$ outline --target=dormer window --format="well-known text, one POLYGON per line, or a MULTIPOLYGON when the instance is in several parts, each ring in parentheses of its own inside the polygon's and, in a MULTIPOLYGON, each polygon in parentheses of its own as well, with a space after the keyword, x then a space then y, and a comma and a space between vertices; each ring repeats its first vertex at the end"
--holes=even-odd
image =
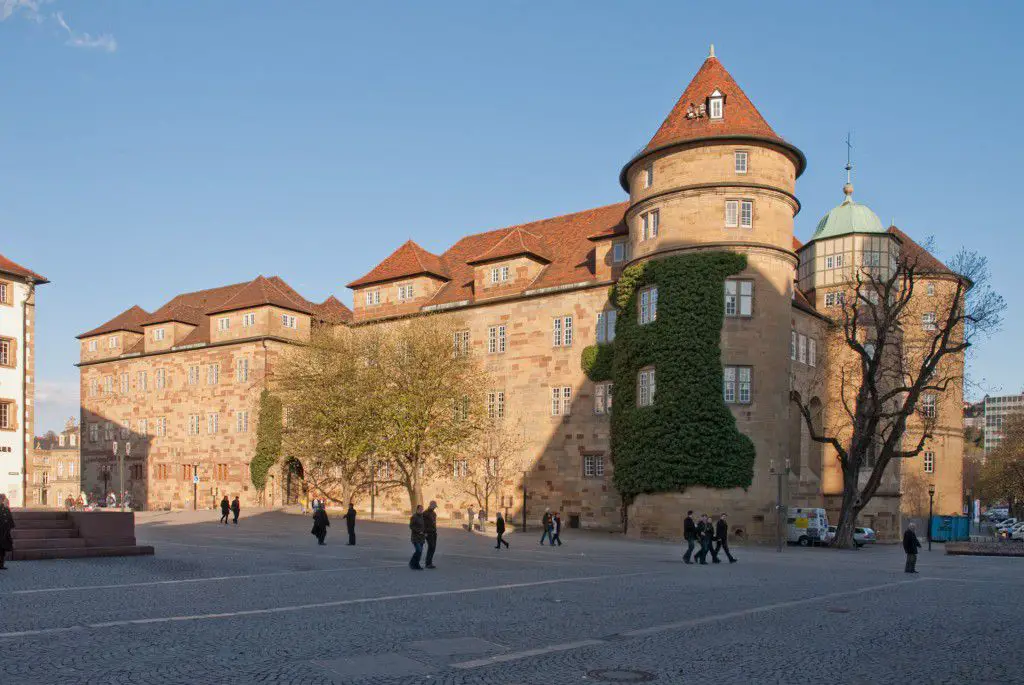
POLYGON ((414 287, 412 283, 398 285, 398 300, 403 301, 412 300, 414 297, 414 287))
POLYGON ((504 283, 508 281, 510 276, 510 272, 509 268, 506 264, 505 266, 495 267, 491 268, 490 273, 490 283, 495 284, 504 283))
POLYGON ((365 291, 365 302, 366 306, 375 306, 380 304, 380 289, 373 289, 365 291))
POLYGON ((229 330, 230 326, 230 317, 223 317, 218 319, 218 331, 225 331, 229 330))
POLYGON ((163 341, 165 338, 165 328, 157 328, 153 330, 153 340, 156 342, 163 341))
POLYGON ((717 89, 708 97, 708 109, 710 119, 723 119, 724 101, 724 95, 717 89))

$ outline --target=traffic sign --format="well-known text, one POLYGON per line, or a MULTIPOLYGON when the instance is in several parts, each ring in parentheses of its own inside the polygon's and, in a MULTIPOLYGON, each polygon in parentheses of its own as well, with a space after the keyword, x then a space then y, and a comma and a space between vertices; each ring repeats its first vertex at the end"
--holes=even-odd
POLYGON ((198 475, 194 475, 193 479, 193 483, 197 485, 200 481, 200 479, 198 475))

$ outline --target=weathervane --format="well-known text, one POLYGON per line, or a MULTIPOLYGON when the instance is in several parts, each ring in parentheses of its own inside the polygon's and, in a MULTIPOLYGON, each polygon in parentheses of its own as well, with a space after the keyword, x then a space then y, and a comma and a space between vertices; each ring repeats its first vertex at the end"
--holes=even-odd
POLYGON ((852 195, 853 189, 851 173, 853 168, 852 159, 852 147, 851 134, 849 130, 846 138, 847 154, 847 162, 845 168, 847 176, 846 184, 844 186, 843 190, 847 200, 852 200, 852 195))

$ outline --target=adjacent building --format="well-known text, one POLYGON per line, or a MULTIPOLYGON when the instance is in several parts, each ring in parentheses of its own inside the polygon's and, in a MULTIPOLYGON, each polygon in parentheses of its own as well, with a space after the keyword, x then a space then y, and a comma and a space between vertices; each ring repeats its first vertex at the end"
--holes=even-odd
POLYGON ((53 507, 64 507, 68 499, 77 500, 81 492, 80 432, 77 419, 73 417, 68 419, 61 433, 50 432, 35 439, 27 476, 30 495, 28 504, 32 506, 53 507))
MULTIPOLYGON (((762 539, 775 536, 778 472, 783 471, 784 498, 792 505, 838 508, 843 482, 835 455, 812 440, 790 397, 794 390, 805 392, 819 426, 841 422, 836 369, 848 360, 831 352, 831 325, 857 268, 892 269, 898 259, 912 256, 924 265, 928 284, 919 303, 923 331, 935 315, 928 299, 956 280, 953 274, 898 228, 884 226, 872 210, 854 201, 848 184, 843 202, 824 216, 807 244, 795 239, 796 181, 807 164, 802 152, 775 132, 716 57, 708 57, 653 137, 618 173, 626 201, 544 220, 468 235, 437 255, 410 240, 349 286, 354 292, 353 310, 329 300, 330 316, 319 316, 324 325, 371 326, 416 315, 450 317, 461 327, 453 342, 453 353, 478 355, 494 380, 486 392, 491 416, 516 418, 525 427, 521 475, 507 483, 498 505, 515 516, 539 517, 545 508, 561 511, 568 524, 619 531, 627 518, 631 534, 678 538, 685 510, 728 511, 736 534, 762 539), (720 335, 721 362, 705 369, 721 379, 721 400, 755 448, 752 483, 747 488, 688 487, 684 492, 641 495, 626 504, 615 488, 610 414, 624 402, 655 409, 674 368, 640 367, 627 388, 587 377, 582 360, 584 347, 615 341, 617 319, 630 315, 641 326, 659 324, 658 309, 669 306, 655 284, 637 293, 637 311, 621 311, 609 301, 609 291, 628 266, 712 251, 744 255, 746 266, 713 295, 725 316, 720 335)), ((83 454, 92 453, 95 464, 110 463, 111 442, 131 438, 140 444, 137 483, 148 483, 148 501, 159 506, 188 506, 193 462, 225 476, 212 479, 215 488, 248 491, 246 465, 252 455, 253 439, 238 428, 240 412, 251 411, 253 396, 273 364, 273 354, 317 323, 315 308, 277 280, 275 301, 234 303, 236 286, 181 297, 205 300, 181 313, 173 301, 152 315, 135 308, 82 336, 82 425, 89 431, 83 454), (298 330, 246 332, 237 319, 259 310, 258 320, 280 328, 281 317, 299 317, 298 330), (225 384, 210 367, 232 368, 249 358, 250 382, 225 384), (150 386, 163 368, 163 386, 150 386)), ((891 471, 861 521, 892 537, 899 532, 901 483, 905 473, 918 473, 936 486, 936 512, 958 511, 962 501, 962 387, 927 398, 934 437, 922 455, 891 471)), ((427 485, 423 496, 438 500, 443 515, 454 517, 471 502, 458 485, 460 470, 454 463, 451 476, 427 485)), ((408 508, 403 494, 376 498, 377 507, 408 508)), ((96 484, 97 471, 86 464, 87 479, 96 484)), ((281 481, 268 498, 281 501, 281 481)))
POLYGON ((0 491, 7 495, 13 506, 26 506, 28 459, 32 447, 34 416, 35 364, 35 287, 48 282, 46 278, 0 255, 0 491))
POLYGON ((984 396, 984 450, 986 455, 1000 445, 1003 439, 1003 425, 1009 415, 1024 413, 1024 394, 1017 395, 984 396))

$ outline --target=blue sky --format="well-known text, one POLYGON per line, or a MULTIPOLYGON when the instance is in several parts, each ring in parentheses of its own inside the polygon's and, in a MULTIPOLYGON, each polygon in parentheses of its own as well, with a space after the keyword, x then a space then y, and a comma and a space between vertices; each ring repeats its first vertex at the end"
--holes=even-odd
POLYGON ((1024 335, 1020 301, 1014 292, 1024 240, 1013 210, 1020 192, 1016 162, 1021 156, 1022 3, 506 2, 429 3, 279 2, 244 0, 0 0, 0 70, 0 252, 50 277, 38 296, 39 433, 77 412, 77 335, 135 303, 151 311, 176 293, 277 273, 312 300, 333 294, 350 303, 346 287, 409 237, 438 252, 464 234, 621 201, 617 171, 649 139, 715 43, 717 54, 778 133, 805 151, 810 163, 796 190, 804 206, 796 221, 798 237, 806 238, 822 214, 841 200, 846 130, 854 131, 856 198, 915 237, 935 236, 940 258, 967 245, 990 257, 996 287, 1008 298, 1003 331, 975 350, 970 393, 1019 392, 1024 384, 1016 349, 1024 335))

